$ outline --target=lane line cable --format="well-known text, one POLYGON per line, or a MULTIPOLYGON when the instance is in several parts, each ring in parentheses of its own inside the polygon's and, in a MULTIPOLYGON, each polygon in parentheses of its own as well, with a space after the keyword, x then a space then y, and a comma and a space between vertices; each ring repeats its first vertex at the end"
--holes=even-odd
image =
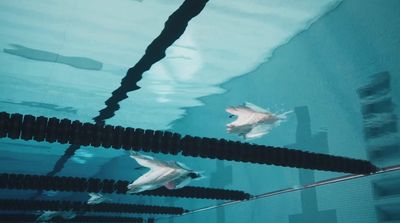
POLYGON ((311 188, 315 188, 319 187, 338 183, 352 180, 366 177, 376 175, 400 171, 400 164, 383 168, 373 173, 367 174, 356 174, 346 175, 325 180, 318 181, 313 183, 286 188, 269 192, 264 193, 257 195, 252 196, 248 199, 243 200, 231 201, 226 202, 215 205, 209 206, 188 211, 183 214, 178 216, 174 216, 157 218, 156 221, 177 218, 175 217, 180 217, 193 214, 224 207, 239 204, 245 202, 253 201, 255 200, 267 198, 289 193, 300 191, 311 188))

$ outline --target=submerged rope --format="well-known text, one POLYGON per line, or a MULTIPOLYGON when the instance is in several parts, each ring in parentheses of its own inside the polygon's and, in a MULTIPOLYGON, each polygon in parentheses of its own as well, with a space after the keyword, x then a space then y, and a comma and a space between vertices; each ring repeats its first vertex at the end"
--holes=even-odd
POLYGON ((0 137, 6 137, 14 139, 20 138, 24 140, 46 141, 51 143, 56 142, 63 144, 67 143, 75 145, 79 145, 120 149, 131 150, 159 153, 171 154, 176 155, 180 153, 185 156, 254 163, 290 167, 360 174, 366 174, 377 171, 377 167, 367 161, 324 154, 314 153, 291 149, 245 143, 213 138, 204 138, 187 135, 183 137, 179 134, 166 131, 159 131, 128 128, 124 128, 120 126, 102 125, 98 125, 65 119, 60 120, 56 118, 36 117, 31 115, 11 114, 4 112, 0 112, 0 137))
MULTIPOLYGON (((20 174, 4 173, 0 175, 0 189, 37 190, 48 190, 74 192, 89 192, 110 194, 109 193, 125 194, 127 190, 128 181, 105 179, 90 178, 70 177, 65 177, 41 175, 30 175, 20 174)), ((241 191, 199 187, 187 186, 181 189, 169 190, 165 188, 161 188, 154 190, 146 191, 134 194, 135 195, 153 196, 176 197, 198 199, 234 200, 241 200, 250 198, 250 194, 241 191)))
POLYGON ((88 204, 81 202, 74 201, 76 202, 61 200, 31 200, 9 199, 0 199, 0 210, 7 210, 14 211, 12 210, 25 211, 63 211, 86 212, 102 212, 125 213, 152 214, 160 214, 181 215, 186 211, 182 208, 162 206, 158 206, 142 205, 134 204, 112 203, 88 204))
MULTIPOLYGON (((102 216, 78 216, 70 220, 67 221, 70 222, 108 222, 106 223, 113 222, 120 222, 139 223, 143 223, 146 221, 142 218, 124 217, 102 216)), ((0 222, 36 222, 38 215, 28 214, 6 214, 2 213, 4 214, 0 214, 0 222)), ((155 220, 150 220, 149 218, 147 222, 151 221, 152 223, 155 220)), ((62 222, 66 222, 66 220, 59 220, 62 222)))

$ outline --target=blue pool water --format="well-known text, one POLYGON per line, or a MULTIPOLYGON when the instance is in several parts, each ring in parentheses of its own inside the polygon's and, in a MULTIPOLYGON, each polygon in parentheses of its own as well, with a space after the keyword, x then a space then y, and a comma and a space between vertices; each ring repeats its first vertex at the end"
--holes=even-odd
MULTIPOLYGON (((217 0, 194 6, 200 9, 186 25, 180 23, 184 16, 170 23, 173 28, 164 37, 173 36, 182 25, 182 31, 159 58, 157 53, 166 41, 157 42, 156 37, 165 29, 164 24, 176 10, 191 1, 134 0, 106 1, 27 1, 0 1, 0 112, 75 120, 94 123, 104 122, 109 125, 176 132, 182 135, 217 138, 367 160, 381 168, 400 164, 399 110, 400 98, 400 2, 396 0, 356 0, 252 1, 244 2, 217 0), (249 140, 227 133, 226 125, 233 121, 225 110, 228 106, 237 106, 249 102, 275 113, 290 111, 285 121, 260 138, 249 140), (131 66, 132 76, 124 78, 131 66), (116 89, 125 90, 126 97, 116 89)), ((395 171, 313 188, 279 194, 266 198, 237 202, 221 207, 227 200, 202 199, 116 194, 107 194, 116 203, 181 207, 189 211, 200 210, 183 216, 108 212, 77 212, 79 216, 137 217, 163 222, 285 222, 289 223, 332 222, 374 222, 391 223, 400 222, 400 174, 395 171)), ((145 173, 126 151, 88 146, 72 147, 66 144, 20 140, 6 137, 0 139, 0 173, 46 175, 53 171, 53 175, 133 181, 145 173)), ((161 160, 176 160, 195 170, 203 171, 205 178, 192 182, 189 186, 243 191, 254 196, 287 188, 299 188, 306 184, 343 176, 347 174, 328 171, 316 171, 277 166, 159 153, 141 152, 161 160)), ((2 188, 0 194, 2 203, 5 199, 75 201, 86 202, 89 197, 87 192, 20 190, 2 188)), ((40 215, 40 210, 9 209, 0 204, 0 221, 11 214, 40 215)))

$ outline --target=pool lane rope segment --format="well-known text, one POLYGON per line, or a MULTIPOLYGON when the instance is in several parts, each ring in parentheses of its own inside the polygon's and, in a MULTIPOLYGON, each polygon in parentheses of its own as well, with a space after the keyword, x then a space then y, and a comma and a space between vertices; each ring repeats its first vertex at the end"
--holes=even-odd
MULTIPOLYGON (((87 222, 97 222, 95 223, 104 222, 109 223, 113 222, 114 223, 119 222, 140 223, 144 223, 155 222, 154 219, 148 219, 146 222, 144 218, 132 217, 125 217, 103 216, 77 216, 74 218, 69 220, 65 220, 55 221, 56 222, 82 222, 80 223, 87 222)), ((3 213, 1 214, 0 215, 0 222, 8 222, 6 223, 13 222, 35 222, 38 217, 38 215, 30 214, 7 214, 3 213)))
POLYGON ((374 172, 379 169, 368 161, 337 156, 309 152, 285 148, 260 145, 222 139, 200 137, 187 135, 185 136, 167 131, 163 131, 135 128, 87 123, 83 123, 77 120, 73 121, 68 119, 49 118, 41 116, 37 117, 30 115, 24 115, 16 113, 12 114, 4 112, 0 112, 0 137, 7 137, 13 139, 34 140, 40 142, 45 141, 51 143, 57 142, 61 144, 69 143, 77 146, 81 145, 86 146, 120 149, 177 155, 190 156, 194 157, 272 165, 287 167, 299 168, 358 174, 366 174, 374 172))
POLYGON ((82 202, 74 201, 58 200, 33 200, 11 199, 0 199, 0 210, 5 210, 12 211, 16 210, 21 211, 62 211, 85 212, 125 213, 146 214, 157 214, 180 215, 185 212, 184 208, 161 206, 144 205, 134 204, 112 203, 89 204, 82 202))
MULTIPOLYGON (((47 190, 71 192, 88 192, 110 194, 108 193, 126 194, 129 181, 120 180, 89 178, 73 177, 38 175, 19 174, 7 173, 2 173, 0 176, 0 189, 36 190, 47 190)), ((153 196, 174 197, 199 199, 230 200, 241 200, 250 198, 251 195, 242 191, 197 187, 187 186, 183 188, 172 190, 167 189, 163 187, 154 190, 144 191, 133 195, 153 196)))

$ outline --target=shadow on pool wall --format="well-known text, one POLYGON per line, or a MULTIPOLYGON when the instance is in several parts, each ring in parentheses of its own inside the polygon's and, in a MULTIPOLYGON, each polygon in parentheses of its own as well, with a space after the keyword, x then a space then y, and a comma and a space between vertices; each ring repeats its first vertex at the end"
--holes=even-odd
POLYGON ((30 48, 22 45, 16 44, 10 44, 10 48, 3 49, 3 52, 13 55, 25 58, 36 61, 49 62, 63 64, 71 66, 79 69, 94 70, 101 70, 103 66, 102 62, 90 58, 84 57, 70 56, 66 56, 53 52, 37 49, 30 48))
MULTIPOLYGON (((400 41, 400 1, 394 0, 381 1, 345 0, 335 10, 327 14, 317 21, 307 30, 294 37, 290 42, 276 50, 270 60, 248 74, 225 83, 222 87, 227 90, 224 94, 209 96, 201 99, 206 105, 189 109, 183 118, 173 123, 172 131, 202 136, 221 137, 238 140, 242 139, 227 134, 225 126, 230 120, 225 110, 226 106, 242 104, 246 100, 262 107, 269 107, 288 110, 300 106, 308 106, 312 125, 312 133, 327 131, 330 154, 341 155, 358 158, 367 158, 363 133, 362 116, 357 89, 368 81, 368 77, 373 74, 386 71, 391 73, 392 101, 395 105, 400 105, 400 41)), ((369 180, 348 183, 344 188, 341 184, 317 189, 318 210, 336 210, 337 222, 377 222, 369 180)), ((277 199, 268 199, 225 208, 225 222, 290 222, 288 216, 301 213, 300 193, 292 196, 281 196, 277 199)), ((289 176, 297 178, 297 172, 288 168, 263 167, 254 172, 252 167, 234 163, 232 169, 234 186, 239 180, 248 181, 246 191, 263 188, 267 191, 277 185, 276 181, 284 180, 289 176)), ((249 142, 272 145, 290 145, 295 143, 296 129, 296 117, 292 113, 287 121, 262 138, 249 142)), ((204 221, 218 218, 215 210, 177 219, 173 222, 184 222, 188 220, 204 221)), ((315 172, 316 180, 335 175, 325 172, 315 172)), ((314 150, 307 145, 298 149, 314 150)), ((394 111, 399 117, 399 111, 397 106, 394 111)), ((395 203, 400 203, 398 198, 395 203)), ((292 179, 295 183, 298 179, 292 179)))

